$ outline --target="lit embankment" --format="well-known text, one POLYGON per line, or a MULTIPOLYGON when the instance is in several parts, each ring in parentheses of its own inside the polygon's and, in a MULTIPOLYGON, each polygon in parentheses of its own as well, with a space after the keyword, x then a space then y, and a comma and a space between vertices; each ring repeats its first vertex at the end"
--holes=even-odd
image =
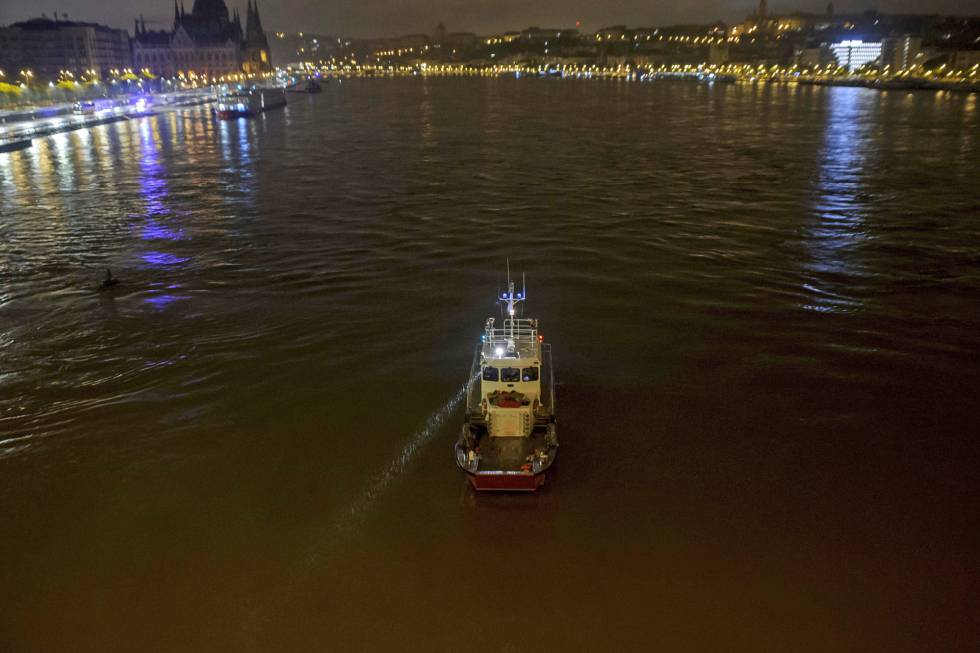
POLYGON ((36 138, 152 115, 161 111, 213 102, 214 94, 207 92, 188 92, 166 95, 145 95, 128 98, 87 101, 74 108, 70 105, 42 107, 31 107, 5 114, 0 122, 0 151, 4 151, 8 145, 26 142, 36 138))
POLYGON ((895 71, 873 69, 854 71, 834 64, 819 67, 736 64, 718 64, 639 66, 626 64, 608 65, 581 63, 562 63, 530 64, 520 63, 477 65, 473 64, 379 64, 331 63, 319 65, 309 64, 302 68, 287 67, 279 71, 280 75, 314 75, 346 77, 451 76, 544 76, 578 79, 622 79, 636 81, 667 79, 690 79, 704 81, 721 81, 789 83, 859 86, 884 89, 897 88, 973 91, 980 90, 980 65, 965 70, 942 67, 931 71, 920 67, 895 71))

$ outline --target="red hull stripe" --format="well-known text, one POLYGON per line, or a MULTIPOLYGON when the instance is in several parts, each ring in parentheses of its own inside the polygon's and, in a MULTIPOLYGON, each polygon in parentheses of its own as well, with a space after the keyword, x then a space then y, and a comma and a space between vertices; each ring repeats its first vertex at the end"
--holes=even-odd
POLYGON ((528 474, 478 474, 469 474, 472 486, 477 490, 518 491, 533 491, 540 487, 545 481, 545 473, 536 475, 528 474))

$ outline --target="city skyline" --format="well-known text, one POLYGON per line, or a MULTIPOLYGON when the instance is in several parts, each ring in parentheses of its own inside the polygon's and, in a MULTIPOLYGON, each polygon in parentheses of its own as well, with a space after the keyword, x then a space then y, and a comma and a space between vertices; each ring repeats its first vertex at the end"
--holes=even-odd
MULTIPOLYGON (((622 0, 597 6, 584 0, 559 0, 543 6, 527 6, 514 0, 498 2, 461 2, 457 0, 368 0, 362 3, 305 6, 298 0, 262 3, 261 8, 267 29, 291 31, 299 30, 361 38, 393 36, 410 33, 431 33, 438 23, 444 23, 449 30, 491 34, 533 25, 570 28, 580 21, 580 30, 590 31, 611 25, 659 25, 739 21, 754 11, 757 3, 750 0, 697 0, 683 4, 663 1, 642 2, 622 0)), ((86 0, 61 0, 52 7, 23 0, 10 0, 0 7, 0 26, 35 17, 67 14, 69 20, 87 21, 128 29, 132 27, 133 18, 143 16, 149 29, 164 29, 173 19, 173 5, 165 0, 110 0, 94 5, 86 0)), ((887 13, 945 14, 971 16, 980 14, 980 0, 938 0, 930 4, 926 13, 918 0, 881 0, 877 2, 839 0, 833 3, 837 12, 861 12, 871 9, 887 13)), ((772 13, 823 12, 828 4, 822 0, 800 0, 793 2, 768 2, 772 13)), ((237 8, 244 12, 246 3, 228 2, 229 10, 237 8)), ((190 11, 192 1, 184 3, 190 11)))

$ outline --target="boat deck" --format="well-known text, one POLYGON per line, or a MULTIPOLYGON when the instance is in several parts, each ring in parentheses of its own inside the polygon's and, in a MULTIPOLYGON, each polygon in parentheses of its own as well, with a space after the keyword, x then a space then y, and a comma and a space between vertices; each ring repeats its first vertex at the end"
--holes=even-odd
POLYGON ((546 432, 542 430, 536 430, 529 437, 493 437, 488 434, 484 434, 479 438, 480 456, 479 470, 484 471, 520 471, 521 467, 529 462, 528 457, 536 450, 548 450, 545 438, 546 432))

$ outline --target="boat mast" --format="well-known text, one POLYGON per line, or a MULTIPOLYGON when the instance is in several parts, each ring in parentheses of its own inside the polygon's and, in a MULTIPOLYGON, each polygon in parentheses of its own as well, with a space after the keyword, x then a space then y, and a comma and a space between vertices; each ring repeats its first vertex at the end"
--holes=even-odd
POLYGON ((520 302, 526 300, 526 275, 522 272, 522 291, 519 293, 515 293, 515 284, 511 278, 509 260, 508 256, 507 263, 507 291, 500 298, 507 302, 507 313, 509 317, 509 328, 509 339, 512 343, 514 339, 514 329, 515 325, 514 321, 516 313, 516 305, 520 302))

